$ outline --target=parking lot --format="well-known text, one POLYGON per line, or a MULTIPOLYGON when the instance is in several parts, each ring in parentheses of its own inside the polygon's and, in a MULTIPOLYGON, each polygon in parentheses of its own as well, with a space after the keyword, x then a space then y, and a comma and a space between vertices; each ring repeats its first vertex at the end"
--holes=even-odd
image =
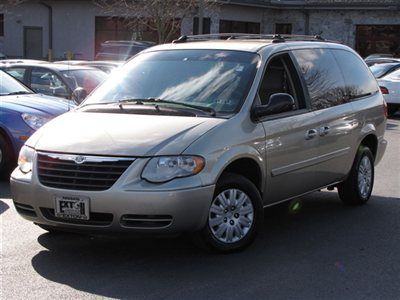
POLYGON ((296 214, 289 214, 286 204, 266 210, 263 229, 255 243, 243 252, 227 255, 215 255, 200 250, 190 242, 190 237, 147 239, 91 237, 71 234, 51 235, 19 217, 13 207, 7 182, 0 182, 1 241, 2 253, 2 299, 39 299, 95 298, 176 299, 259 298, 292 299, 398 299, 400 292, 400 245, 399 241, 400 221, 400 163, 398 157, 400 150, 400 118, 396 117, 388 121, 386 136, 389 144, 385 157, 377 169, 373 196, 368 205, 361 207, 343 207, 335 192, 322 191, 303 197, 301 210, 296 214))

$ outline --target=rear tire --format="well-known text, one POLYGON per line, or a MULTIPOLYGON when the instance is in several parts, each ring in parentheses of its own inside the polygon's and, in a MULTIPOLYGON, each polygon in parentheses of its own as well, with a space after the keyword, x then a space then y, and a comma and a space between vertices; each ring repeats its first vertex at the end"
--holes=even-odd
POLYGON ((14 166, 15 168, 16 162, 13 153, 12 148, 7 139, 0 133, 0 179, 9 179, 12 170, 14 166))
POLYGON ((263 211, 262 200, 259 192, 255 185, 248 179, 240 175, 228 173, 222 176, 217 183, 215 191, 208 215, 207 222, 202 231, 198 233, 197 242, 206 249, 218 252, 226 253, 236 251, 243 249, 251 244, 255 238, 256 234, 262 223, 263 219, 263 211))
POLYGON ((360 146, 348 178, 345 181, 338 185, 338 190, 339 196, 343 203, 349 205, 361 205, 367 203, 371 195, 373 187, 374 179, 374 158, 372 153, 369 148, 364 146, 360 146))

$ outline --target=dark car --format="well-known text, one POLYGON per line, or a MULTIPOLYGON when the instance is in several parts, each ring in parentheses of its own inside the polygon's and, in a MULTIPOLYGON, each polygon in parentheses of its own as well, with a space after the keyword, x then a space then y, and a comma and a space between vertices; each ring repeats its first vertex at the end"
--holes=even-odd
POLYGON ((370 69, 373 74, 375 77, 375 78, 379 79, 399 69, 400 69, 400 61, 396 63, 387 63, 377 64, 370 66, 370 69))
POLYGON ((125 61, 140 52, 147 48, 151 47, 155 45, 155 43, 146 41, 107 41, 103 43, 102 42, 100 51, 96 54, 95 60, 100 60, 125 61))
POLYGON ((36 94, 17 80, 0 70, 0 177, 5 178, 16 164, 16 160, 20 149, 27 139, 39 128, 53 118, 75 107, 68 101, 63 99, 36 94))
POLYGON ((0 68, 29 87, 37 93, 74 100, 77 102, 81 102, 85 97, 84 95, 90 94, 95 88, 107 78, 107 74, 99 69, 89 67, 47 63, 17 63, 8 65, 0 66, 0 68), (73 91, 80 90, 78 98, 73 91))

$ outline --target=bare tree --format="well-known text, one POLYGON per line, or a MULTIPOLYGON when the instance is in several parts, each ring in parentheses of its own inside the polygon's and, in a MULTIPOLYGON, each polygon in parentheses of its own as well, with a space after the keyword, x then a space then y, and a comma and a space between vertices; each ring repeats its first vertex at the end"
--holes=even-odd
POLYGON ((180 29, 184 18, 198 14, 199 8, 203 11, 211 8, 216 4, 216 0, 93 0, 95 4, 101 8, 106 15, 122 18, 127 27, 133 31, 139 32, 142 30, 149 30, 157 33, 158 43, 163 43, 171 41, 180 29))
POLYGON ((26 1, 27 0, 0 0, 0 11, 6 10, 5 9, 9 6, 13 6, 18 5, 26 1))

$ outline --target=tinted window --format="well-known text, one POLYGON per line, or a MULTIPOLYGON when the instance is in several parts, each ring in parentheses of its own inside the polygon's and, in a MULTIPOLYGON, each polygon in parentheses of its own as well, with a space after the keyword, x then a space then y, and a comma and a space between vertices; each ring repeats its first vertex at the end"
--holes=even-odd
POLYGON ((376 81, 374 77, 368 69, 364 62, 353 53, 345 50, 332 50, 333 53, 342 71, 345 80, 346 86, 346 94, 350 99, 354 99, 375 93, 378 89, 376 81))
POLYGON ((45 69, 33 69, 31 75, 31 87, 34 91, 38 93, 42 93, 48 95, 62 95, 66 97, 68 92, 67 93, 67 88, 57 75, 50 71, 45 69))
POLYGON ((327 49, 308 49, 304 50, 295 50, 293 53, 300 67, 301 72, 307 86, 311 101, 311 107, 313 110, 317 110, 326 108, 345 103, 344 81, 340 70, 331 52, 327 49))

